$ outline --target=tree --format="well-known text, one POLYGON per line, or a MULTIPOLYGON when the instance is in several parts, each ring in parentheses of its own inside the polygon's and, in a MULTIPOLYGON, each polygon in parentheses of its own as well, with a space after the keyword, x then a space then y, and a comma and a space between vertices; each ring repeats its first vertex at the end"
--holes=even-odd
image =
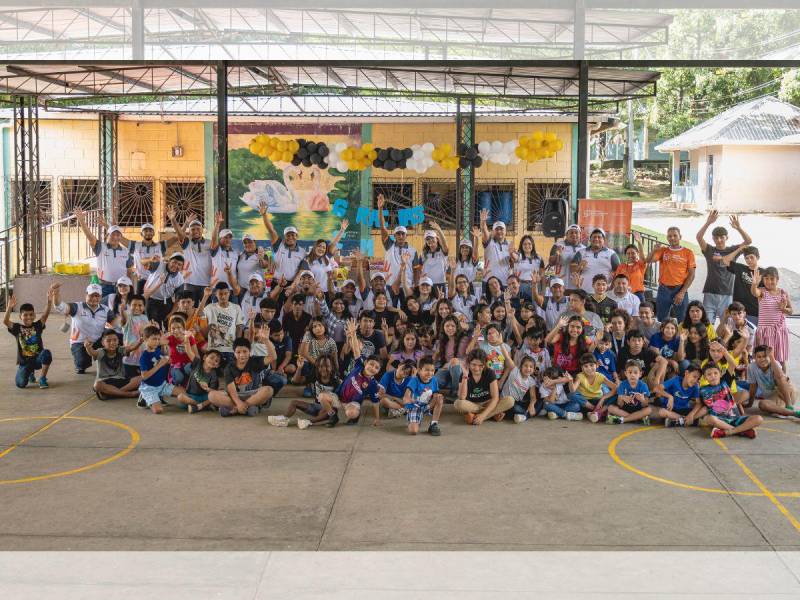
POLYGON ((778 96, 780 100, 793 104, 800 107, 800 69, 794 69, 785 73, 781 80, 780 90, 778 96))

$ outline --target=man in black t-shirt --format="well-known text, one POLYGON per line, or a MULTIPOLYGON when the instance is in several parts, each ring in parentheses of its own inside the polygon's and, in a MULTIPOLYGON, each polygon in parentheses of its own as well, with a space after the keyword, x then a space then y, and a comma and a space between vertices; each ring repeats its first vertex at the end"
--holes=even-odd
POLYGON ((637 330, 632 330, 627 335, 627 346, 620 350, 617 360, 617 365, 626 365, 628 360, 634 360, 638 361, 642 370, 642 378, 647 384, 650 390, 654 390, 657 384, 663 381, 668 362, 664 357, 650 348, 645 346, 645 339, 643 333, 637 330))
MULTIPOLYGON (((758 299, 751 293, 751 286, 755 272, 762 273, 762 269, 757 266, 760 255, 758 249, 753 246, 747 246, 740 251, 738 250, 724 257, 722 263, 727 266, 727 271, 734 275, 733 299, 744 305, 747 318, 754 326, 758 326, 758 299), (735 262, 737 255, 743 255, 745 264, 735 262)), ((764 287, 762 282, 758 287, 764 287)))
POLYGON ((12 295, 9 300, 4 319, 4 324, 8 329, 9 333, 15 337, 17 342, 17 363, 18 367, 15 379, 15 385, 20 389, 35 381, 35 371, 41 369, 39 380, 39 387, 44 389, 49 387, 46 375, 52 360, 51 352, 44 348, 43 338, 42 334, 53 304, 53 292, 52 288, 48 292, 48 303, 40 318, 37 321, 33 305, 26 303, 21 305, 19 312, 21 323, 12 323, 10 316, 11 312, 16 305, 16 298, 12 295))
POLYGON ((264 372, 268 367, 274 356, 268 356, 251 357, 251 342, 245 338, 238 338, 233 342, 234 359, 226 366, 224 374, 225 386, 223 390, 212 390, 208 392, 208 398, 212 404, 218 407, 220 416, 225 417, 236 415, 256 416, 260 411, 262 407, 268 407, 274 394, 273 388, 267 385, 262 385, 262 377, 264 372))

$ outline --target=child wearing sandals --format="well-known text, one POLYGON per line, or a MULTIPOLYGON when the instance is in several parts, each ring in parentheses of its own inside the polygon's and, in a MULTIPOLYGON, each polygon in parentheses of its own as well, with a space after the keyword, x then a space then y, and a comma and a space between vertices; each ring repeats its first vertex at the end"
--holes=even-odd
POLYGON ((191 369, 187 378, 186 391, 178 394, 177 399, 181 408, 185 408, 189 414, 191 414, 205 410, 212 406, 209 396, 209 392, 219 389, 220 376, 219 369, 222 359, 221 352, 211 349, 201 358, 196 356, 191 363, 191 369))
POLYGON ((643 369, 639 360, 631 359, 625 363, 624 372, 624 378, 617 388, 617 402, 608 406, 607 423, 618 424, 629 422, 641 421, 643 425, 649 426, 650 422, 649 418, 652 411, 650 404, 650 391, 648 387, 641 379, 643 369))
POLYGON ((709 412, 703 419, 703 424, 712 428, 710 437, 715 439, 738 435, 752 439, 756 438, 756 428, 763 423, 763 417, 757 415, 745 416, 741 406, 737 404, 729 387, 722 379, 722 374, 719 366, 712 362, 708 362, 703 369, 703 375, 709 384, 700 388, 700 396, 701 402, 692 412, 698 415, 703 407, 709 412))
POLYGON ((296 422, 298 429, 304 430, 313 425, 317 425, 328 421, 329 417, 319 399, 323 393, 333 393, 342 382, 337 375, 338 370, 332 357, 328 355, 323 355, 318 358, 308 382, 313 395, 313 401, 308 401, 296 399, 292 399, 283 415, 270 415, 267 420, 270 425, 281 427, 288 427, 291 419, 299 410, 310 418, 297 418, 296 422))
POLYGON ((607 409, 604 408, 606 402, 614 397, 617 389, 616 383, 598 371, 598 361, 593 353, 585 353, 579 358, 581 371, 569 385, 571 393, 567 396, 569 400, 577 403, 583 407, 589 409, 588 418, 592 423, 597 423, 607 409))
POLYGON ((702 370, 697 363, 691 363, 685 370, 682 376, 675 376, 660 384, 654 391, 654 396, 660 406, 655 416, 665 419, 664 424, 667 428, 675 426, 690 426, 694 423, 693 408, 697 405, 699 398, 699 382, 702 370))
POLYGON ((404 395, 404 402, 408 424, 408 433, 415 436, 419 431, 420 424, 426 413, 432 417, 427 433, 433 436, 441 436, 441 430, 438 423, 444 403, 444 396, 439 392, 438 383, 435 377, 435 364, 432 358, 426 357, 419 360, 417 374, 411 377, 404 395))

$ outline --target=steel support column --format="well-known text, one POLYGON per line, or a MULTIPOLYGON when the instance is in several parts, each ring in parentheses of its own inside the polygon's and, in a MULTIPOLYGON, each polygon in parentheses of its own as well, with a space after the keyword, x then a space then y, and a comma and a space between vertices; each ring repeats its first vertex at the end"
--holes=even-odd
POLYGON ((102 113, 99 118, 99 176, 98 181, 99 203, 107 220, 114 223, 118 222, 119 206, 118 165, 118 115, 106 113, 102 113))
POLYGON ((573 58, 577 60, 581 60, 585 59, 585 53, 586 33, 585 29, 586 7, 586 0, 575 0, 573 18, 573 58))
POLYGON ((39 143, 38 106, 36 97, 31 96, 13 97, 14 113, 14 202, 16 221, 18 226, 17 261, 17 273, 35 273, 41 271, 43 251, 41 240, 41 217, 39 203, 39 143))
MULTIPOLYGON (((228 82, 227 64, 223 61, 218 63, 216 67, 217 77, 217 142, 216 146, 217 152, 216 210, 223 212, 225 226, 229 227, 228 184, 228 82)), ((210 222, 213 218, 213 214, 206 218, 210 222)))
MULTIPOLYGON (((577 199, 586 198, 589 192, 588 187, 589 168, 588 159, 589 137, 588 124, 588 94, 589 90, 588 79, 588 65, 586 61, 580 61, 579 69, 578 112, 578 120, 577 127, 578 131, 577 150, 577 199)), ((578 207, 576 202, 574 218, 577 222, 578 207)))
POLYGON ((144 22, 144 9, 142 0, 133 0, 131 11, 131 38, 132 60, 144 60, 145 31, 144 22))
MULTIPOLYGON (((470 239, 470 235, 474 208, 474 168, 471 164, 465 168, 459 168, 456 173, 456 250, 461 239, 470 239)), ((475 99, 465 100, 459 98, 457 102, 456 127, 456 153, 461 154, 460 149, 464 147, 471 148, 475 143, 475 99)))

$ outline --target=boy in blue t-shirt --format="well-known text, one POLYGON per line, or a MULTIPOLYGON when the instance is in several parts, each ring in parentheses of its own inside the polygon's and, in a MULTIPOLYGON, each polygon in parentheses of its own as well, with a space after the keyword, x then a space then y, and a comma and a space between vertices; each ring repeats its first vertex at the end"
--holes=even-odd
POLYGON ((609 380, 618 382, 616 356, 611 349, 611 334, 605 331, 598 339, 596 343, 596 347, 593 354, 597 362, 597 371, 609 380))
POLYGON ((722 375, 719 365, 709 361, 703 368, 703 374, 708 384, 700 388, 700 398, 702 402, 693 412, 699 412, 700 405, 707 409, 708 413, 704 418, 704 424, 712 427, 711 437, 715 439, 735 435, 739 435, 752 439, 756 437, 755 428, 763 423, 763 417, 756 415, 746 416, 741 406, 736 403, 730 388, 726 382, 722 381, 722 375))
POLYGON ((631 359, 625 363, 624 372, 625 377, 617 389, 617 402, 608 405, 607 423, 618 424, 641 420, 643 425, 649 426, 650 422, 649 418, 652 411, 649 400, 650 392, 648 386, 641 380, 642 372, 641 360, 631 359))
POLYGON ((185 393, 184 388, 167 383, 170 360, 167 339, 163 338, 158 327, 148 326, 143 329, 143 337, 145 347, 140 356, 141 381, 139 387, 140 398, 139 405, 149 407, 154 414, 161 414, 165 403, 163 397, 185 393))
POLYGON ((438 422, 442 411, 444 400, 443 394, 439 393, 438 382, 435 378, 435 365, 433 359, 429 357, 424 357, 419 360, 417 375, 412 377, 405 391, 404 400, 408 425, 408 432, 414 436, 418 433, 421 420, 425 414, 431 414, 431 423, 427 431, 430 435, 437 436, 442 435, 438 422))
POLYGON ((683 375, 670 378, 656 388, 653 395, 658 399, 660 406, 656 415, 665 419, 665 427, 680 426, 691 426, 695 420, 689 416, 699 397, 699 388, 698 383, 701 373, 700 367, 695 363, 691 363, 686 369, 683 375))
POLYGON ((404 401, 404 397, 406 389, 416 368, 416 362, 410 359, 398 363, 393 371, 388 371, 383 375, 379 384, 379 391, 380 405, 388 410, 388 418, 395 418, 405 414, 404 401))

